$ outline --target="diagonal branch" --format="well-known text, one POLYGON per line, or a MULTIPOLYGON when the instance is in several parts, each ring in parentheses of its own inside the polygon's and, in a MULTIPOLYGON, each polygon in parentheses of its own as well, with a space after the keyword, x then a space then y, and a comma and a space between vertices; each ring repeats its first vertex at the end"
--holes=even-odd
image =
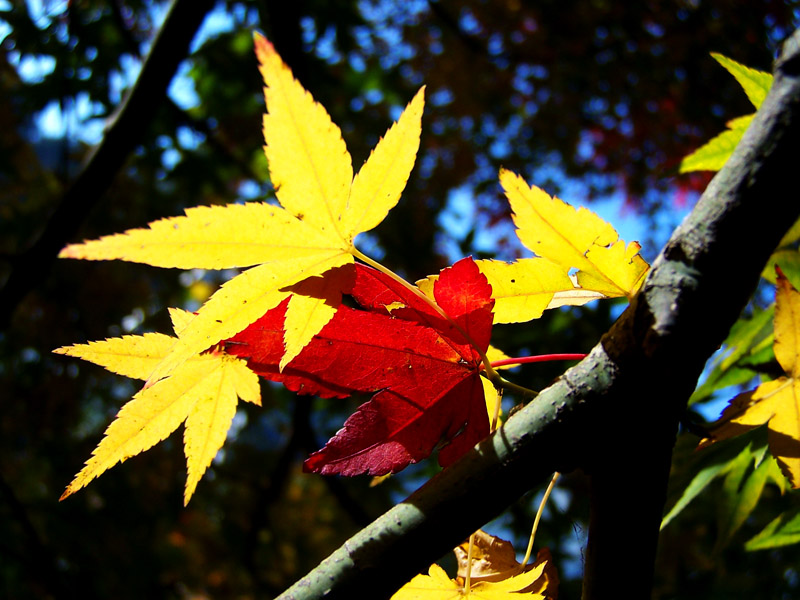
POLYGON ((102 140, 90 153, 81 171, 65 193, 41 234, 31 247, 13 261, 13 269, 0 294, 0 328, 9 324, 16 308, 28 292, 41 282, 62 247, 76 234, 89 212, 109 188, 115 176, 129 155, 141 140, 147 125, 153 118, 181 61, 187 56, 190 43, 212 5, 214 0, 174 0, 146 59, 136 83, 122 102, 118 115, 102 140))
POLYGON ((625 560, 627 574, 645 571, 637 581, 625 581, 627 597, 649 597, 652 560, 663 501, 659 491, 664 485, 678 419, 709 355, 717 348, 753 292, 764 265, 779 240, 800 213, 800 203, 785 194, 794 189, 800 138, 800 29, 790 38, 778 63, 773 88, 734 155, 709 186, 694 211, 675 232, 655 262, 642 291, 588 357, 509 420, 506 425, 403 502, 363 529, 309 574, 282 595, 283 599, 353 598, 368 590, 372 598, 385 598, 553 472, 582 467, 594 476, 597 516, 608 520, 602 528, 592 526, 583 597, 608 598, 618 594, 618 561, 625 560), (644 467, 648 474, 645 491, 656 496, 645 500, 648 521, 631 524, 631 502, 644 503, 639 489, 613 489, 625 479, 613 473, 622 473, 636 485, 644 467), (609 493, 632 498, 626 506, 610 510, 609 493), (612 538, 615 534, 625 539, 621 553, 612 538), (642 529, 638 537, 629 530, 642 529), (630 545, 632 539, 646 546, 630 545))

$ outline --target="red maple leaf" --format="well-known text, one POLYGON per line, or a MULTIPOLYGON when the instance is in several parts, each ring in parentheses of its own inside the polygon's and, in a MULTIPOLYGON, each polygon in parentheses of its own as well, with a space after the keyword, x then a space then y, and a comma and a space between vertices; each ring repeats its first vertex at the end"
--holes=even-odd
POLYGON ((485 353, 491 332, 493 303, 490 286, 471 258, 467 258, 442 271, 433 288, 436 302, 457 328, 414 293, 377 270, 356 264, 354 283, 350 294, 365 310, 340 306, 334 317, 301 353, 280 373, 277 366, 283 351, 282 329, 286 306, 286 301, 225 343, 227 352, 247 359, 250 368, 265 378, 283 383, 294 392, 330 397, 345 396, 355 392, 375 393, 371 400, 361 405, 323 449, 309 456, 303 467, 310 472, 350 475, 366 473, 377 475, 395 472, 430 455, 440 441, 446 444, 439 453, 439 463, 446 467, 490 432, 480 372, 480 357, 461 331, 485 353))

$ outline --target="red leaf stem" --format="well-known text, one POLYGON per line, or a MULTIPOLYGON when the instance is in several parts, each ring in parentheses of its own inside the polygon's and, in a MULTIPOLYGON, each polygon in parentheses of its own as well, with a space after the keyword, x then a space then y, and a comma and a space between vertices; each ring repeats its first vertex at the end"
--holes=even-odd
POLYGON ((491 363, 492 368, 496 368, 508 365, 524 364, 544 362, 564 360, 581 360, 587 356, 587 354, 577 353, 557 353, 555 354, 547 354, 505 359, 497 361, 491 363))

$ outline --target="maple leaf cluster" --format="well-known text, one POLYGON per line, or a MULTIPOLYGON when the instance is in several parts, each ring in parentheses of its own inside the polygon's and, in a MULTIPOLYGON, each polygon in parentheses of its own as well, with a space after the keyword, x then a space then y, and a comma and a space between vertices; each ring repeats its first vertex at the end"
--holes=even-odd
MULTIPOLYGON (((693 467, 695 474, 661 522, 662 529, 670 523, 702 492, 715 480, 722 480, 721 491, 714 497, 719 506, 717 537, 714 552, 718 553, 748 522, 768 483, 773 484, 782 496, 788 488, 800 489, 800 352, 800 295, 782 269, 791 277, 798 277, 800 228, 800 220, 783 237, 767 262, 761 277, 775 285, 775 303, 764 309, 754 303, 752 314, 741 318, 732 328, 721 352, 711 363, 703 382, 689 399, 690 403, 707 401, 717 391, 735 385, 743 385, 759 373, 760 386, 734 396, 717 421, 706 426, 698 449, 716 448, 701 455, 693 467), (717 443, 753 432, 762 427, 767 435, 763 439, 757 434, 741 440, 742 449, 729 459, 726 454, 732 446, 722 447, 717 443), (782 375, 773 378, 768 374, 777 367, 782 375), (774 312, 774 322, 770 328, 769 319, 774 312), (764 360, 770 369, 762 369, 764 360)), ((679 172, 719 171, 730 158, 756 115, 752 113, 729 120, 726 131, 713 138, 682 160, 679 172)), ((800 541, 796 511, 786 510, 743 545, 746 551, 762 550, 795 544, 800 541)), ((712 53, 712 57, 735 78, 756 110, 760 109, 773 83, 773 75, 746 66, 720 54, 712 53)))
POLYGON ((487 351, 492 325, 492 290, 472 259, 467 257, 441 273, 434 285, 434 299, 451 321, 445 320, 415 294, 382 273, 362 265, 354 265, 355 277, 350 294, 365 310, 357 310, 343 306, 297 358, 282 371, 276 367, 283 352, 282 333, 286 304, 273 309, 226 344, 227 353, 247 359, 251 370, 266 378, 284 383, 290 390, 323 396, 346 396, 358 391, 376 394, 358 409, 322 450, 312 455, 305 463, 306 469, 324 474, 355 475, 359 474, 384 475, 427 457, 440 440, 446 442, 439 455, 440 465, 446 466, 490 433, 479 354, 461 332, 466 332, 482 352, 487 351))
POLYGON ((776 360, 784 371, 784 375, 773 380, 764 382, 756 388, 734 397, 717 422, 710 427, 710 436, 700 442, 700 447, 706 447, 713 443, 734 437, 766 424, 768 431, 768 445, 781 470, 793 488, 800 488, 800 294, 778 268, 776 292, 774 328, 775 333, 774 352, 776 360))
POLYGON ((246 269, 222 285, 195 314, 172 309, 174 335, 151 333, 59 348, 57 352, 97 363, 116 373, 144 380, 144 388, 124 406, 87 463, 65 492, 67 497, 112 466, 155 445, 185 423, 184 443, 188 469, 185 503, 224 442, 239 399, 259 404, 258 377, 278 382, 298 393, 340 398, 358 392, 374 394, 344 424, 341 430, 305 463, 306 470, 326 474, 387 474, 427 457, 438 448, 439 464, 447 466, 488 435, 498 388, 513 386, 498 375, 489 359, 503 354, 489 345, 493 323, 515 323, 538 318, 545 309, 612 297, 633 297, 649 269, 635 242, 625 245, 613 228, 588 210, 575 208, 527 183, 518 175, 502 169, 499 178, 511 206, 520 242, 537 255, 510 263, 466 258, 415 285, 407 282, 358 250, 354 243, 358 234, 376 228, 400 198, 418 153, 425 88, 417 93, 356 174, 341 132, 326 112, 296 80, 267 40, 256 34, 255 47, 265 85, 264 148, 279 205, 261 202, 187 209, 185 215, 152 222, 147 227, 67 246, 59 256, 87 260, 123 260, 179 269, 246 269))

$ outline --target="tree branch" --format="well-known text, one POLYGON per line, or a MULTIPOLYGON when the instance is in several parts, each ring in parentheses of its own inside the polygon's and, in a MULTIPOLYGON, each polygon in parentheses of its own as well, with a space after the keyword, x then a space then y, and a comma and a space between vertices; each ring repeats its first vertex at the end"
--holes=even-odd
POLYGON ((787 191, 796 189, 797 152, 800 139, 800 29, 790 38, 778 63, 774 86, 734 155, 709 186, 694 211, 675 232, 655 262, 642 291, 587 358, 510 419, 500 430, 356 535, 283 595, 282 599, 353 598, 367 590, 372 598, 389 597, 394 591, 555 471, 565 472, 579 465, 593 475, 599 497, 598 509, 609 509, 608 494, 640 501, 639 477, 647 473, 646 492, 656 494, 646 511, 651 517, 639 537, 629 533, 630 504, 607 514, 611 521, 604 530, 592 529, 584 592, 586 598, 614 597, 618 590, 618 565, 624 561, 628 575, 643 567, 646 574, 629 590, 626 576, 626 597, 648 597, 654 547, 664 498, 661 493, 678 419, 706 361, 720 343, 753 292, 767 258, 800 212, 796 197, 785 198, 787 191), (628 544, 619 554, 605 548, 622 532, 627 539, 645 539, 646 549, 628 544), (620 488, 624 479, 612 473, 626 473, 635 491, 620 488))
POLYGON ((679 420, 707 358, 715 351, 754 291, 767 260, 789 226, 797 220, 800 203, 784 196, 796 186, 794 179, 800 140, 800 29, 787 42, 777 64, 774 85, 747 134, 723 170, 713 179, 691 217, 678 228, 656 261, 648 282, 623 319, 604 338, 602 344, 623 376, 614 392, 622 426, 605 437, 593 436, 592 507, 583 596, 589 600, 610 597, 618 591, 619 579, 613 572, 623 556, 626 566, 626 596, 649 597, 652 585, 653 569, 675 434, 679 420), (648 515, 631 526, 631 514, 648 515), (644 416, 647 427, 640 426, 644 416))
POLYGON ((154 116, 181 61, 187 56, 190 43, 212 5, 214 0, 174 0, 148 55, 135 85, 123 100, 117 116, 101 142, 91 150, 81 171, 65 193, 36 242, 27 250, 14 260, 13 269, 0 294, 0 328, 8 325, 18 304, 45 276, 61 248, 76 234, 89 212, 108 189, 128 156, 141 140, 148 124, 154 116))

